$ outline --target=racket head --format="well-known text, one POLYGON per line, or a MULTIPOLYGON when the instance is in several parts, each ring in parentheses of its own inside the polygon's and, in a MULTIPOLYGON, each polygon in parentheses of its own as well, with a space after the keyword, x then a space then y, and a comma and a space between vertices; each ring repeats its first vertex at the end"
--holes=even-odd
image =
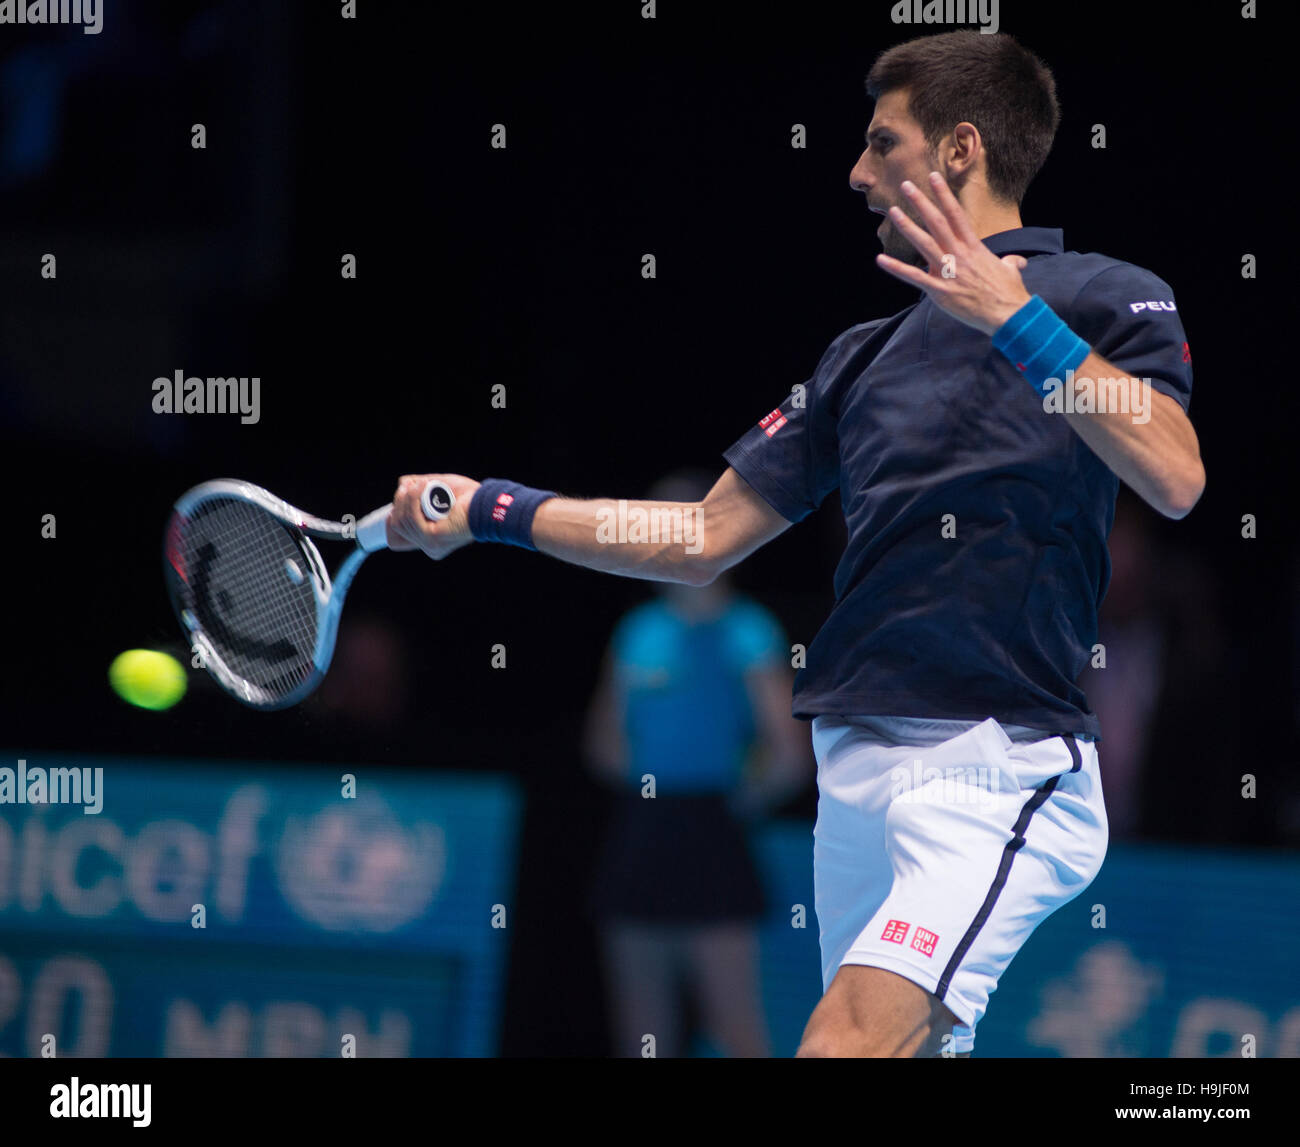
POLYGON ((176 501, 164 537, 164 574, 173 608, 190 644, 220 687, 245 705, 260 710, 283 709, 303 700, 320 683, 332 653, 339 609, 324 563, 306 531, 322 536, 345 537, 344 526, 314 519, 251 483, 225 478, 195 486, 176 501))

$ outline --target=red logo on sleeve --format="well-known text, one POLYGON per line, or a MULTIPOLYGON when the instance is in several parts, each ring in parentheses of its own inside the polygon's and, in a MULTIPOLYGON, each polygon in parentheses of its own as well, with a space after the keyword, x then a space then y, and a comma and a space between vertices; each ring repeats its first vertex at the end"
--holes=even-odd
POLYGON ((890 919, 881 935, 880 939, 902 944, 910 927, 910 923, 890 919))
POLYGON ((1185 341, 1183 345, 1182 361, 1190 365, 1191 359, 1189 343, 1185 341))
POLYGON ((773 422, 782 417, 780 409, 776 408, 758 422, 759 428, 766 428, 773 422))
POLYGON ((932 957, 939 937, 935 934, 918 926, 917 930, 911 945, 913 949, 928 957, 932 957))

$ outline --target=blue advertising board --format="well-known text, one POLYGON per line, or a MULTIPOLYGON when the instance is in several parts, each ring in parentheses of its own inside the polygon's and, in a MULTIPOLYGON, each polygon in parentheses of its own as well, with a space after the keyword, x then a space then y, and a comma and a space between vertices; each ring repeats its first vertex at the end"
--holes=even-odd
MULTIPOLYGON (((37 1056, 52 1038, 59 1056, 339 1056, 347 1046, 362 1056, 481 1056, 495 1053, 512 903, 520 795, 504 778, 410 775, 365 768, 264 766, 39 754, 26 769, 100 769, 102 806, 97 813, 75 803, 0 803, 0 1054, 37 1056)), ((14 771, 18 757, 8 753, 3 760, 14 771)))
MULTIPOLYGON (((522 796, 507 779, 340 769, 40 755, 31 768, 102 769, 101 809, 90 814, 74 803, 0 803, 0 1056, 40 1056, 52 1040, 58 1056, 339 1056, 348 1040, 362 1056, 483 1056, 497 1049, 522 796)), ((1100 876, 1084 893, 1041 925, 1008 969, 977 1032, 976 1056, 1300 1057, 1300 859, 1292 855, 1112 844, 1100 876)), ((821 993, 810 823, 778 822, 759 830, 754 841, 772 912, 761 928, 761 988, 775 1055, 790 1056, 821 993)))

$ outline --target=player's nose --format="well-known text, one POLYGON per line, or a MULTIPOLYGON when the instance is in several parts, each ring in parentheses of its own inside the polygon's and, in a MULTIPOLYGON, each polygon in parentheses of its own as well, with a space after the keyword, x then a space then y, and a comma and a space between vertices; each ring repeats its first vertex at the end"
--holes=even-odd
POLYGON ((866 168, 865 160, 866 152, 864 151, 850 172, 849 180, 851 189, 858 192, 866 193, 870 191, 872 184, 866 168))

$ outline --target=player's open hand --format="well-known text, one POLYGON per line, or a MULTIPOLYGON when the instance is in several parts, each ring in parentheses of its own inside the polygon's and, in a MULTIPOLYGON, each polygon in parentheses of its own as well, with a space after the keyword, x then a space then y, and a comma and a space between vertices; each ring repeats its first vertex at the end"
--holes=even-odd
POLYGON ((937 204, 908 180, 901 185, 926 224, 921 227, 898 207, 890 208, 890 220, 928 262, 928 273, 883 253, 877 256, 877 265, 892 275, 925 291, 939 308, 963 322, 991 336, 1031 298, 1019 273, 1028 263, 1021 255, 996 256, 976 235, 969 217, 939 172, 930 172, 930 182, 937 204))
POLYGON ((440 560, 473 540, 469 527, 467 513, 471 500, 480 483, 461 475, 453 474, 402 475, 393 499, 393 507, 387 522, 388 548, 397 551, 421 550, 435 560, 440 560), (421 495, 428 483, 436 479, 447 485, 457 500, 447 517, 438 521, 429 521, 421 508, 421 495))

